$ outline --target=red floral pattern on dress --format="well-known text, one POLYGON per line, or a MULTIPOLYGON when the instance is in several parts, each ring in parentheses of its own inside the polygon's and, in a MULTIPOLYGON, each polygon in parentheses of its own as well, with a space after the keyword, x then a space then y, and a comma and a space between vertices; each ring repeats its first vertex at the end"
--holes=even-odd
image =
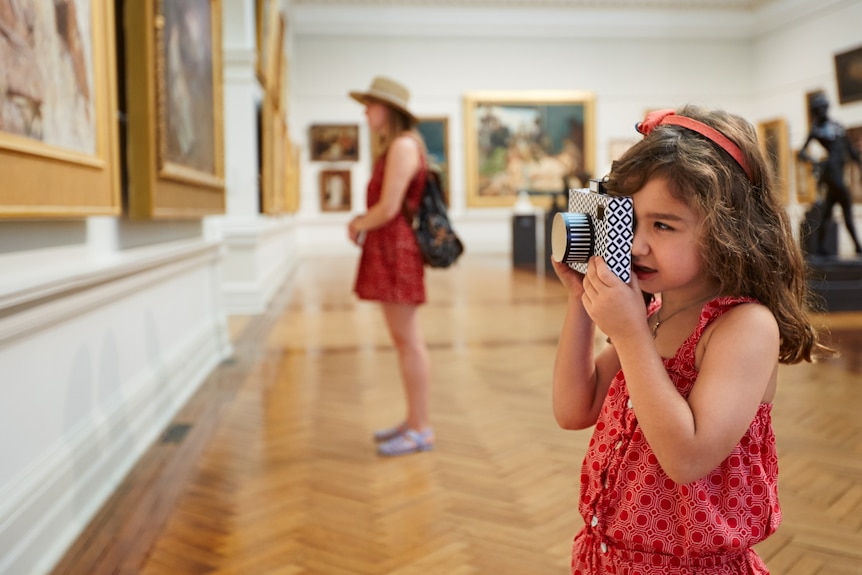
MULTIPOLYGON (((572 575, 664 575, 697 573, 701 575, 769 574, 767 568, 751 547, 775 532, 781 519, 777 490, 778 463, 771 417, 771 404, 761 404, 748 430, 731 453, 716 469, 697 481, 681 485, 674 482, 664 473, 640 428, 631 404, 622 370, 611 383, 582 466, 579 509, 586 525, 574 539, 571 569, 572 575)), ((687 397, 696 381, 695 350, 704 329, 715 319, 738 304, 755 302, 749 298, 721 297, 705 303, 697 327, 672 358, 664 359, 665 368, 682 396, 687 397)), ((650 308, 650 314, 658 310, 657 305, 650 308)))
MULTIPOLYGON (((426 301, 424 282, 424 262, 412 229, 400 209, 394 218, 379 228, 367 232, 360 259, 354 290, 360 299, 393 303, 420 304, 426 301)), ((367 207, 371 207, 380 200, 386 160, 386 155, 382 155, 375 162, 367 190, 367 207)), ((415 211, 424 191, 426 169, 423 156, 419 170, 410 183, 406 196, 406 203, 411 212, 415 211)))

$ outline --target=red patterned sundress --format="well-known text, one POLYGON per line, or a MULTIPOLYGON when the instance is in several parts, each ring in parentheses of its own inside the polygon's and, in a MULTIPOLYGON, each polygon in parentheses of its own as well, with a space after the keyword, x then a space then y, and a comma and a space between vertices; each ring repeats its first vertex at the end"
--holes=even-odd
MULTIPOLYGON (((400 209, 394 218, 379 228, 367 232, 362 251, 355 283, 354 291, 360 299, 392 303, 421 304, 426 300, 424 281, 424 261, 412 229, 400 209)), ((367 190, 367 207, 371 207, 380 200, 387 155, 383 154, 375 162, 367 190)), ((406 193, 406 205, 411 213, 416 210, 423 194, 426 175, 425 157, 421 155, 421 164, 406 193)))
MULTIPOLYGON (((684 485, 676 484, 664 473, 640 428, 631 404, 622 370, 611 383, 583 463, 579 508, 586 525, 574 538, 571 571, 573 575, 666 575, 681 574, 716 575, 763 575, 769 572, 752 547, 775 532, 781 520, 777 489, 778 463, 771 417, 771 404, 761 404, 747 431, 730 455, 713 471, 701 479, 684 485)), ((664 359, 665 368, 682 396, 688 396, 696 379, 695 348, 704 330, 712 321, 737 305, 755 301, 749 298, 720 297, 705 304, 697 327, 672 358, 664 359)))

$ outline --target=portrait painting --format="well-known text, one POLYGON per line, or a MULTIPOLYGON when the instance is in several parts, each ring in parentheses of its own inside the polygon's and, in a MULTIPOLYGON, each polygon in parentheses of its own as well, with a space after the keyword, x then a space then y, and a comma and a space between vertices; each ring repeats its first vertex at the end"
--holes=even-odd
POLYGON ((138 26, 125 26, 125 48, 124 55, 127 146, 135 152, 127 155, 128 193, 128 214, 132 219, 194 218, 223 212, 225 207, 224 127, 222 29, 222 0, 137 0, 122 3, 125 22, 141 22, 138 26))
POLYGON ((320 172, 320 201, 321 211, 326 212, 343 212, 350 211, 351 207, 351 174, 350 170, 327 169, 320 172))
POLYGON ((513 205, 518 192, 564 192, 567 188, 584 186, 594 171, 594 96, 585 92, 536 91, 532 92, 479 92, 466 95, 464 101, 467 206, 484 207, 513 205))
POLYGON ((331 125, 317 124, 310 127, 309 135, 311 160, 332 162, 341 161, 358 161, 359 142, 358 140, 359 128, 358 124, 344 125, 331 125))
POLYGON ((161 0, 161 8, 164 24, 161 30, 161 45, 162 57, 157 76, 159 91, 164 117, 160 123, 160 162, 162 166, 169 163, 207 174, 215 174, 214 122, 213 47, 211 0, 187 0, 179 2, 161 0))
POLYGON ((840 103, 845 104, 862 100, 862 45, 853 49, 835 55, 834 61, 838 94, 840 103))
POLYGON ((96 92, 94 72, 93 0, 16 0, 15 5, 0 10, 0 80, 4 85, 0 93, 0 133, 34 140, 52 146, 86 154, 95 154, 97 145, 96 92))
POLYGON ((768 121, 757 123, 758 138, 759 143, 766 157, 768 167, 771 172, 776 188, 783 202, 787 203, 789 199, 788 191, 789 139, 788 130, 786 121, 781 118, 768 121))
POLYGON ((445 203, 449 207, 450 189, 448 139, 448 117, 420 117, 417 124, 417 128, 425 143, 428 152, 429 168, 436 171, 440 174, 440 180, 445 203))

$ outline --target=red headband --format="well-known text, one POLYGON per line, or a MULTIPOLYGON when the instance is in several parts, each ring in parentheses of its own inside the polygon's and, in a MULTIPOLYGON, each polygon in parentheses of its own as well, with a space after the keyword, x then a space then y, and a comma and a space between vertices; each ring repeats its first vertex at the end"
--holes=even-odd
POLYGON ((722 148, 736 161, 745 172, 749 180, 753 182, 752 173, 739 147, 732 141, 719 131, 699 121, 683 116, 678 116, 673 109, 664 109, 648 113, 643 122, 636 123, 636 130, 646 136, 655 128, 660 125, 678 125, 701 134, 722 148))

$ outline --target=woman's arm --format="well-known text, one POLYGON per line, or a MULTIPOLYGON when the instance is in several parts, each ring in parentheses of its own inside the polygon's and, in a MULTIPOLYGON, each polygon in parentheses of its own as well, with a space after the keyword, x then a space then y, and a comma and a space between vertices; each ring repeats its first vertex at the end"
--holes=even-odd
POLYGON ((355 218, 350 224, 350 233, 357 233, 377 228, 385 224, 401 213, 403 203, 410 184, 420 167, 421 163, 420 155, 422 151, 419 143, 414 137, 403 135, 395 139, 391 144, 388 152, 383 180, 380 200, 369 209, 366 213, 355 218))

